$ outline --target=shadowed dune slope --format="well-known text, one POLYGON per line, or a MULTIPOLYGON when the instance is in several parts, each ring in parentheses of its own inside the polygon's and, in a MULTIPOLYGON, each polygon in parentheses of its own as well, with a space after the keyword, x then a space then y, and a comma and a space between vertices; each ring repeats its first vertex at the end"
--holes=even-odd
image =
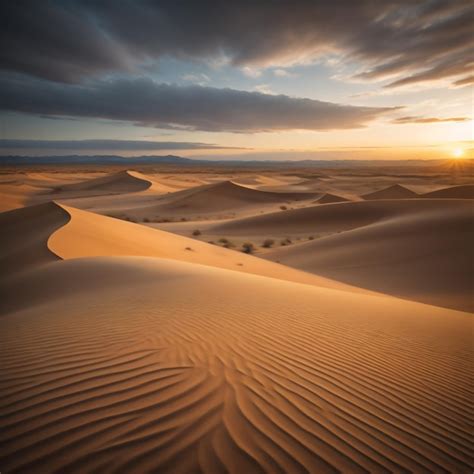
POLYGON ((159 257, 190 262, 276 278, 327 287, 333 287, 349 289, 356 292, 361 290, 311 274, 303 272, 245 254, 163 231, 132 223, 99 215, 65 206, 60 206, 72 217, 67 225, 57 230, 50 238, 48 242, 49 248, 56 254, 64 259, 97 256, 142 256, 159 257))
POLYGON ((259 235, 263 233, 289 235, 293 233, 324 232, 335 232, 347 230, 381 221, 390 218, 405 215, 429 213, 443 210, 447 212, 458 209, 460 205, 464 208, 471 208, 469 201, 456 200, 429 200, 417 199, 415 200, 393 200, 363 201, 336 203, 329 205, 320 205, 271 213, 219 223, 208 228, 214 233, 225 235, 259 235))
POLYGON ((295 246, 272 250, 264 256, 290 266, 369 289, 435 305, 449 307, 466 311, 474 311, 474 279, 473 274, 474 250, 472 243, 474 239, 474 210, 469 201, 459 200, 452 206, 440 206, 429 211, 420 205, 417 212, 390 217, 365 226, 295 246))
POLYGON ((0 214, 0 279, 8 277, 15 273, 23 270, 27 266, 40 264, 55 260, 59 258, 47 247, 47 242, 51 234, 69 221, 69 214, 54 203, 47 203, 25 208, 17 209, 0 214))
POLYGON ((456 199, 474 199, 474 185, 462 185, 458 186, 455 186, 444 188, 421 195, 420 197, 425 198, 433 198, 456 199))
POLYGON ((366 200, 391 199, 406 199, 417 198, 419 195, 407 188, 398 184, 395 184, 384 189, 363 195, 360 197, 366 200))
POLYGON ((0 346, 2 350, 0 464, 5 472, 91 472, 230 473, 439 472, 471 472, 472 391, 468 379, 472 360, 471 317, 467 314, 389 298, 313 287, 183 262, 147 258, 111 257, 75 259, 45 264, 9 282, 8 296, 35 289, 28 305, 12 309, 0 317, 0 346))
POLYGON ((350 200, 344 197, 328 193, 326 193, 320 198, 315 201, 316 202, 320 204, 324 204, 340 202, 346 202, 350 200))

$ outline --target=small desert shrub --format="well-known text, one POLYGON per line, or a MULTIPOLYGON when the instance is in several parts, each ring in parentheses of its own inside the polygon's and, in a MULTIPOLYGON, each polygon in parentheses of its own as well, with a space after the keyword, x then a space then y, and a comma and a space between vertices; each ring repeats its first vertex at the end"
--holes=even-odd
POLYGON ((263 242, 262 247, 267 248, 273 247, 271 246, 274 245, 275 241, 272 239, 267 239, 263 242))
POLYGON ((228 241, 222 245, 224 246, 222 247, 226 248, 231 249, 229 248, 234 248, 235 246, 235 244, 230 241, 228 241))
POLYGON ((198 229, 194 229, 196 230, 193 230, 192 234, 193 236, 197 236, 201 235, 201 231, 198 229))
POLYGON ((223 238, 219 238, 218 242, 221 243, 225 244, 229 242, 227 238, 221 237, 223 238))
POLYGON ((184 217, 182 217, 181 220, 182 222, 186 222, 188 220, 184 217))
POLYGON ((281 208, 279 209, 283 210, 287 210, 289 208, 287 206, 283 205, 279 207, 281 208))
POLYGON ((143 219, 143 222, 148 223, 150 222, 150 219, 146 217, 143 219))
POLYGON ((279 243, 283 246, 288 245, 292 243, 292 240, 290 238, 286 238, 284 239, 279 243))
POLYGON ((308 237, 308 240, 314 240, 315 237, 312 235, 308 237))
POLYGON ((189 251, 193 251, 194 250, 190 247, 186 247, 185 250, 189 251))
POLYGON ((253 243, 249 242, 245 242, 242 246, 243 252, 249 254, 251 254, 255 249, 253 243))

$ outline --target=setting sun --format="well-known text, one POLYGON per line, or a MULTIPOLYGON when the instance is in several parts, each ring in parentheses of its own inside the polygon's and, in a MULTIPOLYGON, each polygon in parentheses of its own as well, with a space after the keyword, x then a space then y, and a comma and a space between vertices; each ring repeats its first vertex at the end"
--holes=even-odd
POLYGON ((457 148, 452 151, 452 156, 455 158, 460 158, 462 157, 464 153, 463 149, 459 148, 457 148))

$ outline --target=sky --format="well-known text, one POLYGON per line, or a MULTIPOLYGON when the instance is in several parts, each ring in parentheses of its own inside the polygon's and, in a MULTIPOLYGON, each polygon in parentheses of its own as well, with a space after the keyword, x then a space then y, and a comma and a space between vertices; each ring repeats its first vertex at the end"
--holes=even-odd
POLYGON ((474 5, 471 0, 340 0, 244 1, 60 0, 27 0, 0 3, 0 154, 34 155, 75 154, 161 155, 167 154, 212 159, 419 159, 473 157, 474 5))

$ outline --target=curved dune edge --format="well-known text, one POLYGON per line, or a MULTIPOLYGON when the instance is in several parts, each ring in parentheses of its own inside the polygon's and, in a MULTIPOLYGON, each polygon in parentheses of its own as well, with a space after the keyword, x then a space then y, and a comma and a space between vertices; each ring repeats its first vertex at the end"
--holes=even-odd
POLYGON ((70 219, 70 214, 55 203, 50 202, 43 204, 17 209, 0 214, 0 278, 7 278, 28 268, 57 260, 59 256, 48 246, 49 237, 57 230, 68 223, 70 219))
POLYGON ((208 473, 313 472, 468 472, 472 469, 470 428, 472 424, 470 373, 472 356, 471 317, 462 313, 396 300, 302 285, 171 260, 130 257, 98 257, 67 260, 38 267, 16 283, 20 288, 37 289, 44 300, 0 319, 0 346, 2 350, 0 463, 6 472, 201 472, 208 473))
POLYGON ((241 272, 260 275, 278 279, 330 288, 335 288, 347 291, 368 293, 366 289, 361 289, 320 276, 287 267, 249 255, 156 229, 84 211, 57 203, 70 217, 69 222, 51 234, 47 243, 49 250, 64 259, 98 256, 144 256, 165 258, 241 272))

